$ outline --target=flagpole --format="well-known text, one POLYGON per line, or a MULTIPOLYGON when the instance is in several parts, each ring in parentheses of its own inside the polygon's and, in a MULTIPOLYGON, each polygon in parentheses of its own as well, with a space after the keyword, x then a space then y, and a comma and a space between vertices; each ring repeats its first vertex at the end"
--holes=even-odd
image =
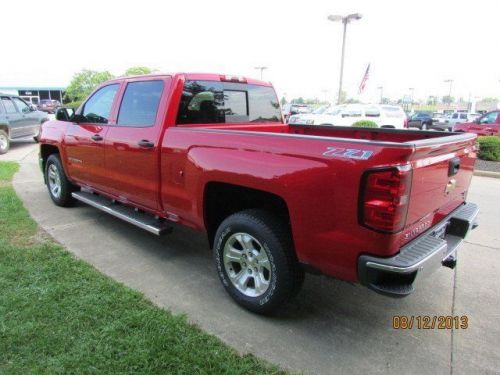
POLYGON ((348 19, 344 17, 343 22, 343 38, 342 45, 341 62, 340 73, 339 86, 338 99, 337 104, 341 104, 342 87, 343 81, 344 58, 345 52, 345 46, 346 34, 348 19))

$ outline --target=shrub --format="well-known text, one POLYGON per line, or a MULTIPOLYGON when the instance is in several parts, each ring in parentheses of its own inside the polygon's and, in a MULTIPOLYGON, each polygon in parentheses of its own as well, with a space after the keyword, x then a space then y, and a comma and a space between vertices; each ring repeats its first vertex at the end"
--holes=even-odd
POLYGON ((361 120, 356 122, 351 126, 355 127, 374 128, 378 128, 378 126, 374 121, 368 120, 361 120))
POLYGON ((500 161, 500 137, 494 136, 482 136, 478 138, 479 150, 478 157, 483 160, 496 161, 500 161))

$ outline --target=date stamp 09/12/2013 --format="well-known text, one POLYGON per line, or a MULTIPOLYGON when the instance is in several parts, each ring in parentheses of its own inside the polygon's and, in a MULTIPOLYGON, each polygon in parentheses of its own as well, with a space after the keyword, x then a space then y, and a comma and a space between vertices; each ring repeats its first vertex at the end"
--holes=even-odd
POLYGON ((395 315, 392 319, 392 327, 395 329, 405 330, 418 329, 430 330, 435 329, 445 330, 458 329, 467 329, 469 326, 469 318, 465 315, 460 316, 446 315, 437 316, 417 315, 413 316, 413 315, 408 316, 404 315, 395 315))

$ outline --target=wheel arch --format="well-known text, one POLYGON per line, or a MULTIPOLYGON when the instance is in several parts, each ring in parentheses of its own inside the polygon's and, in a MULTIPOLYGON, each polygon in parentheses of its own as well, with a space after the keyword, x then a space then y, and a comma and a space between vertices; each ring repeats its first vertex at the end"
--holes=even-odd
MULTIPOLYGON (((60 151, 58 147, 54 145, 46 144, 41 144, 40 147, 40 160, 42 172, 46 171, 45 170, 47 160, 51 154, 59 154, 60 156, 60 151)), ((44 174, 44 180, 45 178, 45 172, 44 174)))
POLYGON ((203 218, 208 237, 210 248, 213 248, 214 237, 221 222, 226 218, 234 213, 248 209, 263 209, 272 213, 281 219, 289 226, 291 233, 290 217, 288 207, 286 201, 281 196, 265 191, 222 182, 212 181, 206 184, 204 188, 203 203, 203 218))

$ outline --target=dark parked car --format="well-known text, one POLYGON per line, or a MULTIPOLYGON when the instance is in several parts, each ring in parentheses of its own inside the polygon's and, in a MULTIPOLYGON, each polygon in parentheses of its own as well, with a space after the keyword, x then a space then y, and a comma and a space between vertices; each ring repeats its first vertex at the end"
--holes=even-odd
POLYGON ((58 100, 42 99, 38 105, 38 110, 43 111, 49 113, 56 113, 57 109, 61 107, 61 103, 58 100))
POLYGON ((33 106, 28 105, 25 101, 18 97, 0 93, 0 154, 4 154, 10 149, 10 141, 16 139, 28 137, 38 137, 41 124, 48 119, 46 114, 38 110, 33 106))
POLYGON ((409 119, 408 123, 408 127, 416 127, 422 130, 426 130, 432 127, 433 122, 432 113, 430 112, 415 112, 409 119))

